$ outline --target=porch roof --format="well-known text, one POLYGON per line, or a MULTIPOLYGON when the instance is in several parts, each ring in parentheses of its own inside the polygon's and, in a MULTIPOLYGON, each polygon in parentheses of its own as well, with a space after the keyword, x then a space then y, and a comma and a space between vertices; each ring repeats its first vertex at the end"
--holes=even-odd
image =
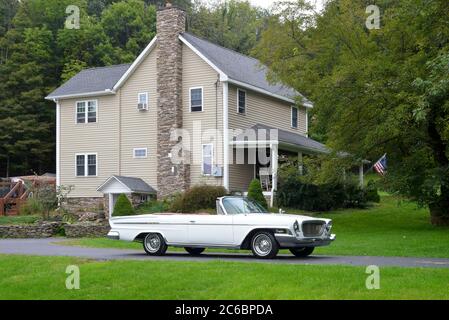
POLYGON ((261 124, 257 124, 248 129, 250 130, 254 130, 256 138, 254 142, 248 139, 248 132, 244 132, 234 137, 232 144, 238 144, 235 142, 256 143, 262 141, 272 141, 273 139, 270 135, 270 130, 277 130, 277 141, 276 141, 279 145, 297 149, 314 153, 329 153, 330 151, 325 145, 319 142, 300 134, 298 134, 284 130, 268 126, 261 124))
POLYGON ((97 191, 105 193, 114 193, 110 190, 114 189, 115 192, 120 190, 120 193, 132 193, 147 194, 151 194, 156 193, 156 190, 149 185, 143 180, 140 178, 119 176, 113 175, 105 181, 100 187, 98 187, 97 191), (118 183, 120 187, 113 187, 113 183, 118 183))

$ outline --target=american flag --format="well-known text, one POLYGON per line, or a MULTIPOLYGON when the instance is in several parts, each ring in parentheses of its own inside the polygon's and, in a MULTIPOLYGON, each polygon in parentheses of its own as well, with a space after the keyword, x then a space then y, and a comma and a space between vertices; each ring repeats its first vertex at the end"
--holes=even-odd
POLYGON ((385 153, 373 166, 377 173, 378 173, 381 175, 385 175, 387 168, 387 158, 385 153))

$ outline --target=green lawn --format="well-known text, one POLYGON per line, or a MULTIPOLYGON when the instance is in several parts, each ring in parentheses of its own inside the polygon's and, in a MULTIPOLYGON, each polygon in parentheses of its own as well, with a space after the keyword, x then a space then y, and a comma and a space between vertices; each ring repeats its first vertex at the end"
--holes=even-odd
POLYGON ((41 218, 40 216, 31 215, 29 216, 23 216, 17 215, 19 216, 0 216, 0 225, 19 224, 31 224, 35 222, 41 218))
MULTIPOLYGON (((362 209, 341 210, 316 216, 333 219, 334 231, 337 235, 337 240, 329 246, 316 249, 315 254, 346 255, 398 256, 421 257, 434 257, 449 258, 449 228, 433 227, 429 221, 429 214, 427 209, 417 208, 416 204, 409 202, 399 202, 397 198, 383 194, 381 202, 368 209, 362 209)), ((141 245, 137 243, 130 243, 100 238, 73 240, 66 243, 73 245, 78 245, 90 247, 107 247, 141 249, 141 245)), ((287 212, 293 213, 288 209, 287 212)))
POLYGON ((341 266, 329 266, 285 265, 258 263, 239 263, 219 261, 202 262, 136 261, 119 261, 97 262, 73 258, 0 255, 0 269, 2 273, 0 280, 0 299, 449 299, 449 269, 404 268, 386 267, 380 269, 380 290, 367 290, 365 284, 367 275, 364 267, 341 266), (66 275, 65 270, 68 265, 76 265, 80 267, 80 290, 66 290, 65 285, 66 275))

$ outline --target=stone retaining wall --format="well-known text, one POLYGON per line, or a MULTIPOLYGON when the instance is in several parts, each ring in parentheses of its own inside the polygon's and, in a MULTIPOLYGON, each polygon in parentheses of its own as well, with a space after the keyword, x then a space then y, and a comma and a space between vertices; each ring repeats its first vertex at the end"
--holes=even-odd
POLYGON ((45 238, 54 236, 60 233, 64 223, 60 222, 43 222, 39 223, 26 225, 0 225, 0 238, 45 238))
POLYGON ((105 237, 110 230, 110 226, 107 224, 99 224, 87 222, 83 222, 85 223, 67 224, 64 226, 65 232, 66 237, 72 238, 89 237, 105 237))
POLYGON ((71 238, 84 237, 105 237, 110 230, 110 226, 106 223, 99 224, 97 223, 88 222, 69 224, 62 222, 40 222, 35 224, 13 225, 0 225, 0 238, 47 238, 65 234, 66 236, 71 238))

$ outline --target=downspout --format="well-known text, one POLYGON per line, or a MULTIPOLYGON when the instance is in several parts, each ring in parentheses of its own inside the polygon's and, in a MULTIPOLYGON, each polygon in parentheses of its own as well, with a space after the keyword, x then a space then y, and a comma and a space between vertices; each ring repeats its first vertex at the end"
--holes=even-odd
POLYGON ((56 186, 59 187, 60 185, 60 105, 59 100, 53 99, 56 104, 56 186))
POLYGON ((229 135, 228 102, 228 82, 223 80, 223 139, 223 185, 225 189, 229 191, 229 135))

